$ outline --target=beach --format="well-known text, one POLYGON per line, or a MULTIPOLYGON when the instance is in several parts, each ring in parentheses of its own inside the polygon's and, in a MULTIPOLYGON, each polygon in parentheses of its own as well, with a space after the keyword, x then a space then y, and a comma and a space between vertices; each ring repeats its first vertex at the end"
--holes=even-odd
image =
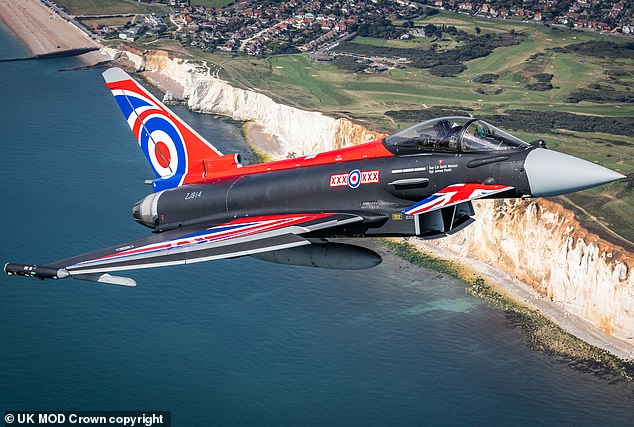
MULTIPOLYGON (((46 6, 38 0, 0 0, 0 20, 25 46, 33 55, 40 55, 85 48, 100 48, 99 44, 93 40, 80 29, 46 6)), ((99 53, 92 52, 80 56, 81 60, 87 63, 96 63, 103 59, 99 53)))
POLYGON ((473 259, 466 260, 457 254, 422 240, 411 241, 422 251, 463 266, 467 266, 479 276, 485 279, 493 290, 515 302, 536 311, 569 333, 591 345, 603 349, 620 358, 627 361, 634 361, 634 349, 628 343, 616 338, 601 331, 585 320, 567 311, 565 307, 556 302, 543 297, 537 291, 510 274, 502 270, 477 260, 473 259))
MULTIPOLYGON (((91 47, 99 47, 98 43, 90 39, 88 35, 37 0, 0 0, 0 19, 34 55, 49 53, 64 50, 91 47)), ((510 275, 483 263, 470 260, 468 262, 493 284, 499 284, 498 290, 508 295, 517 301, 536 309, 574 335, 591 344, 607 350, 624 359, 633 360, 632 347, 621 341, 600 332, 587 322, 567 312, 565 308, 552 301, 544 299, 529 287, 510 275)), ((259 125, 248 125, 245 133, 249 142, 259 151, 267 153, 274 152, 276 144, 275 138, 263 132, 259 125)), ((164 90, 170 90, 176 98, 182 96, 184 89, 180 84, 171 81, 158 72, 146 75, 164 90)), ((465 262, 449 252, 443 252, 437 247, 431 248, 421 241, 419 246, 444 258, 465 262)), ((80 57, 84 62, 91 63, 99 62, 101 56, 97 51, 80 57)))

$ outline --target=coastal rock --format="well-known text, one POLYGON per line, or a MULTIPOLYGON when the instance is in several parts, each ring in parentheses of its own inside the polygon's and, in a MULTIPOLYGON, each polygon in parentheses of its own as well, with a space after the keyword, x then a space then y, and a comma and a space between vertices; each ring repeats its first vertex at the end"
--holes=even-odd
POLYGON ((122 68, 131 72, 136 72, 142 70, 145 60, 142 56, 136 54, 130 51, 123 51, 107 47, 102 47, 99 52, 106 57, 110 58, 111 64, 122 68))
POLYGON ((363 126, 346 119, 338 119, 338 125, 334 140, 329 149, 336 149, 367 142, 370 142, 387 136, 387 134, 368 130, 367 128, 363 126))
POLYGON ((199 75, 192 81, 188 102, 189 107, 193 110, 228 115, 240 120, 255 121, 264 132, 275 137, 278 143, 275 151, 265 152, 275 158, 283 158, 289 151, 301 156, 371 141, 384 136, 378 133, 369 131, 345 118, 336 119, 317 112, 307 111, 281 104, 261 93, 236 88, 224 81, 208 75, 199 75))
POLYGON ((570 313, 574 314, 591 323, 599 330, 634 345, 634 275, 631 270, 634 265, 634 256, 622 248, 603 240, 584 229, 571 213, 559 204, 545 199, 534 201, 515 200, 479 201, 474 202, 477 222, 454 235, 429 242, 431 246, 436 246, 464 257, 478 260, 510 273, 536 290, 541 296, 557 303, 570 313))

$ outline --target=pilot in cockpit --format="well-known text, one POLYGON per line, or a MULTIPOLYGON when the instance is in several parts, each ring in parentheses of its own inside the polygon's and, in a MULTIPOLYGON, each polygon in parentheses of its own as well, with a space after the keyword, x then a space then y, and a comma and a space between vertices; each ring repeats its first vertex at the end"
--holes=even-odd
POLYGON ((436 132, 440 147, 448 147, 452 139, 456 139, 462 127, 455 122, 452 126, 448 120, 441 120, 434 125, 434 129, 436 132))
POLYGON ((437 122, 434 126, 434 130, 436 131, 437 135, 437 137, 441 140, 446 137, 450 136, 451 129, 451 125, 450 125, 448 120, 442 120, 437 122))
POLYGON ((415 154, 422 151, 433 151, 459 153, 523 149, 531 148, 529 144, 479 119, 468 117, 446 117, 424 121, 385 138, 384 143, 389 150, 399 155, 415 154))

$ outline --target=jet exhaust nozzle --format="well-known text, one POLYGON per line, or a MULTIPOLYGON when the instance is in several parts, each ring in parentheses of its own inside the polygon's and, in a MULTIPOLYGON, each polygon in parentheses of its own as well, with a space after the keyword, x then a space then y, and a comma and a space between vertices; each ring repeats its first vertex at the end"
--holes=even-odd
POLYGON ((558 152, 541 148, 537 148, 528 153, 524 166, 528 179, 532 195, 537 197, 561 195, 594 187, 605 184, 625 178, 625 176, 609 169, 585 160, 558 152))
POLYGON ((159 223, 158 202, 163 191, 154 193, 147 196, 143 199, 139 201, 133 206, 132 215, 136 222, 150 228, 156 228, 159 223))
POLYGON ((381 256, 372 250, 363 247, 347 244, 327 242, 328 243, 313 243, 309 245, 251 255, 251 256, 262 260, 279 264, 322 268, 348 270, 356 270, 372 268, 382 262, 381 256))

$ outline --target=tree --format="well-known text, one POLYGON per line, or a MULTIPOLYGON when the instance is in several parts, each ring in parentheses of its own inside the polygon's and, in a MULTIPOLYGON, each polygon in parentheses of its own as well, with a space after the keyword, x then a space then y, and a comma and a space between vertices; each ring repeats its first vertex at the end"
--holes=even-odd
POLYGON ((424 28, 425 34, 430 35, 435 34, 437 30, 437 27, 433 24, 428 24, 424 26, 424 28))
POLYGON ((476 34, 480 34, 481 32, 481 28, 477 26, 474 29, 476 34))

